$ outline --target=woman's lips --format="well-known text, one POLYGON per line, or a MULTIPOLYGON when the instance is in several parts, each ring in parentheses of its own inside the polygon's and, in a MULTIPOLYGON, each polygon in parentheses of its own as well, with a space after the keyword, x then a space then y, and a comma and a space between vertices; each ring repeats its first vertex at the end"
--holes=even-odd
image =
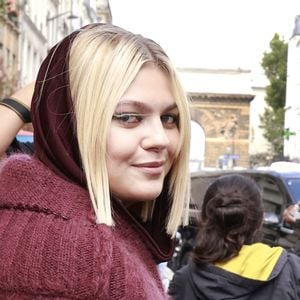
POLYGON ((150 162, 134 164, 133 166, 143 172, 152 175, 159 175, 163 172, 164 168, 163 169, 164 163, 163 161, 153 161, 155 162, 150 162))

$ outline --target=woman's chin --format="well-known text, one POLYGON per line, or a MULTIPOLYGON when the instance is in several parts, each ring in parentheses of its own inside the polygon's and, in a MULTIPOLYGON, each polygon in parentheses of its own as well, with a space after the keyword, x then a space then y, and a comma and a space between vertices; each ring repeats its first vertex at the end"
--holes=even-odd
POLYGON ((131 203, 145 202, 149 202, 153 201, 160 195, 161 191, 154 193, 137 193, 133 195, 133 194, 129 197, 117 197, 123 202, 126 204, 127 203, 131 203))

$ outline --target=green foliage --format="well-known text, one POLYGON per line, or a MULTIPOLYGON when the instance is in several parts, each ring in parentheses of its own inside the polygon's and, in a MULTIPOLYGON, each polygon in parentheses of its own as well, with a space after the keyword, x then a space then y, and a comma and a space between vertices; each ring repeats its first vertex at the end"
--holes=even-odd
POLYGON ((266 76, 267 76, 270 81, 277 79, 285 80, 286 78, 287 62, 287 43, 280 39, 279 35, 276 33, 272 39, 269 45, 270 45, 270 52, 265 52, 262 61, 262 67, 264 68, 266 76))
POLYGON ((0 16, 3 15, 1 16, 5 15, 6 11, 6 9, 5 0, 0 0, 0 16))
POLYGON ((285 133, 284 128, 284 112, 286 92, 287 62, 287 57, 288 45, 284 41, 280 39, 279 35, 276 32, 270 43, 270 52, 265 52, 261 64, 270 83, 266 88, 266 95, 265 100, 269 107, 265 109, 264 115, 260 116, 261 122, 261 127, 264 133, 264 137, 269 141, 272 146, 272 154, 275 156, 282 156, 283 152, 284 137, 285 133))
POLYGON ((285 128, 284 131, 284 138, 287 140, 289 140, 291 136, 295 136, 296 134, 296 132, 294 131, 290 131, 290 128, 285 128))
POLYGON ((271 143, 272 147, 272 154, 275 156, 282 156, 283 152, 284 136, 284 109, 282 108, 275 110, 271 108, 266 108, 263 115, 261 116, 260 117, 261 124, 260 128, 262 128, 264 132, 263 136, 271 143))

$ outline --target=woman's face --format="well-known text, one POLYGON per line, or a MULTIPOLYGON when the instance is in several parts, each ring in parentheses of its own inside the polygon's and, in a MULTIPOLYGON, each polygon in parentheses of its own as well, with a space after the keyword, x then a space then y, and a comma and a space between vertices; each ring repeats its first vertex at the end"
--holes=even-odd
POLYGON ((125 202, 140 201, 148 201, 153 200, 158 197, 162 190, 164 179, 173 164, 179 139, 178 121, 179 113, 173 96, 168 78, 160 69, 152 65, 146 65, 141 69, 136 78, 121 98, 118 103, 113 116, 112 121, 108 135, 107 148, 108 153, 107 162, 110 187, 112 194, 125 202))

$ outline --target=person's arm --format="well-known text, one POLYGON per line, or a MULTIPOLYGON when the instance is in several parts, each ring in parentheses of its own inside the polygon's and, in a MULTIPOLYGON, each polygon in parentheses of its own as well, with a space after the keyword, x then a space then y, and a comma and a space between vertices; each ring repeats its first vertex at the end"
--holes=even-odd
MULTIPOLYGON (((0 156, 5 153, 5 152, 13 141, 17 134, 20 129, 24 126, 24 122, 16 112, 8 107, 4 106, 5 105, 0 105, 0 156)), ((9 98, 15 99, 29 107, 31 106, 31 101, 33 93, 34 87, 34 82, 29 84, 12 94, 9 98)))

